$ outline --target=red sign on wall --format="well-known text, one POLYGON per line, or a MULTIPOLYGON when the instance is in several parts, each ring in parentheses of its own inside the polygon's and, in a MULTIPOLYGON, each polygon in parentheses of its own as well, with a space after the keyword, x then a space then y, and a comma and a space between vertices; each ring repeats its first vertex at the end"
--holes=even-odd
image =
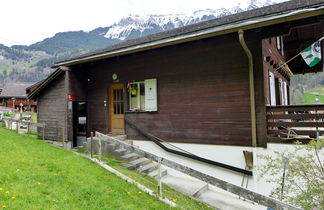
POLYGON ((72 94, 68 94, 68 101, 73 101, 74 98, 72 94))

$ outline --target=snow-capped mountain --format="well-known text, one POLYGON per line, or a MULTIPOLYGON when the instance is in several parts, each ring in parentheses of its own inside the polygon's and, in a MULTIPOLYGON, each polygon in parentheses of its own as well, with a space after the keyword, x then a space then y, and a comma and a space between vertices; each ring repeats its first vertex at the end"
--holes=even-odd
POLYGON ((112 25, 106 27, 98 28, 88 32, 82 31, 76 31, 62 32, 58 33, 53 36, 28 46, 24 45, 16 45, 9 47, 0 44, 0 70, 0 84, 9 81, 16 81, 35 82, 45 78, 52 71, 48 67, 53 65, 55 62, 65 60, 96 49, 103 48, 116 44, 122 41, 137 38, 146 35, 172 29, 207 20, 245 11, 273 4, 284 0, 240 0, 239 4, 229 8, 211 9, 198 10, 190 14, 146 15, 130 15, 121 19, 120 21, 112 25), (24 67, 29 65, 29 69, 24 67))
POLYGON ((130 15, 126 17, 121 19, 118 23, 113 24, 106 33, 105 37, 109 39, 113 39, 124 40, 131 39, 150 34, 172 29, 183 26, 221 17, 228 15, 237 13, 257 8, 271 5, 277 2, 270 0, 249 0, 238 4, 231 8, 209 9, 195 11, 193 14, 178 14, 156 15, 130 15))

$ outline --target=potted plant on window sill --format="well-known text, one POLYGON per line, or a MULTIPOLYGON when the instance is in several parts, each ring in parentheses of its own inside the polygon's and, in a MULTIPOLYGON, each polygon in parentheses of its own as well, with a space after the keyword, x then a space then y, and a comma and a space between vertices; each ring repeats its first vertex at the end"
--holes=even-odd
POLYGON ((132 96, 136 96, 137 94, 137 87, 130 87, 129 89, 129 93, 130 92, 132 96))

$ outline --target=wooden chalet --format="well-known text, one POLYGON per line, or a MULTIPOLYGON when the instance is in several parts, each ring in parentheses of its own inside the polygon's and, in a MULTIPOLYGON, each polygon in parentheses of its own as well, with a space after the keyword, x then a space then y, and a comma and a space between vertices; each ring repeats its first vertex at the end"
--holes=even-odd
POLYGON ((36 112, 37 110, 37 105, 35 100, 27 98, 27 94, 26 89, 31 87, 35 87, 33 83, 15 82, 8 82, 4 87, 0 95, 0 104, 3 106, 19 110, 22 108, 27 111, 32 111, 36 112))
MULTIPOLYGON (((323 126, 323 122, 293 122, 286 119, 300 119, 292 111, 324 110, 324 106, 289 106, 289 83, 291 74, 311 73, 323 71, 323 62, 310 69, 300 57, 286 65, 282 64, 324 35, 324 4, 322 0, 295 0, 199 23, 176 29, 131 40, 68 60, 56 63, 54 72, 29 94, 29 98, 37 100, 39 123, 46 123, 46 139, 61 140, 63 134, 57 128, 65 128, 64 138, 74 146, 78 146, 78 136, 89 136, 91 131, 98 131, 102 133, 125 133, 129 139, 145 139, 133 125, 155 136, 170 142, 195 144, 266 147, 268 141, 278 141, 279 129, 285 127, 323 126), (272 113, 277 113, 276 118, 272 113)), ((311 129, 301 133, 315 135, 311 129)), ((309 112, 306 118, 315 117, 309 112)))

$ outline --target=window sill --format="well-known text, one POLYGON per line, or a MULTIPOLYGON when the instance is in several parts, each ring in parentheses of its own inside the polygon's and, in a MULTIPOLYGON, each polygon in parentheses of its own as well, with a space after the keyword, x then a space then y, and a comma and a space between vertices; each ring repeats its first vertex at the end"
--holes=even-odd
POLYGON ((156 113, 159 111, 133 111, 129 110, 131 111, 126 111, 125 114, 130 114, 143 113, 156 113))

